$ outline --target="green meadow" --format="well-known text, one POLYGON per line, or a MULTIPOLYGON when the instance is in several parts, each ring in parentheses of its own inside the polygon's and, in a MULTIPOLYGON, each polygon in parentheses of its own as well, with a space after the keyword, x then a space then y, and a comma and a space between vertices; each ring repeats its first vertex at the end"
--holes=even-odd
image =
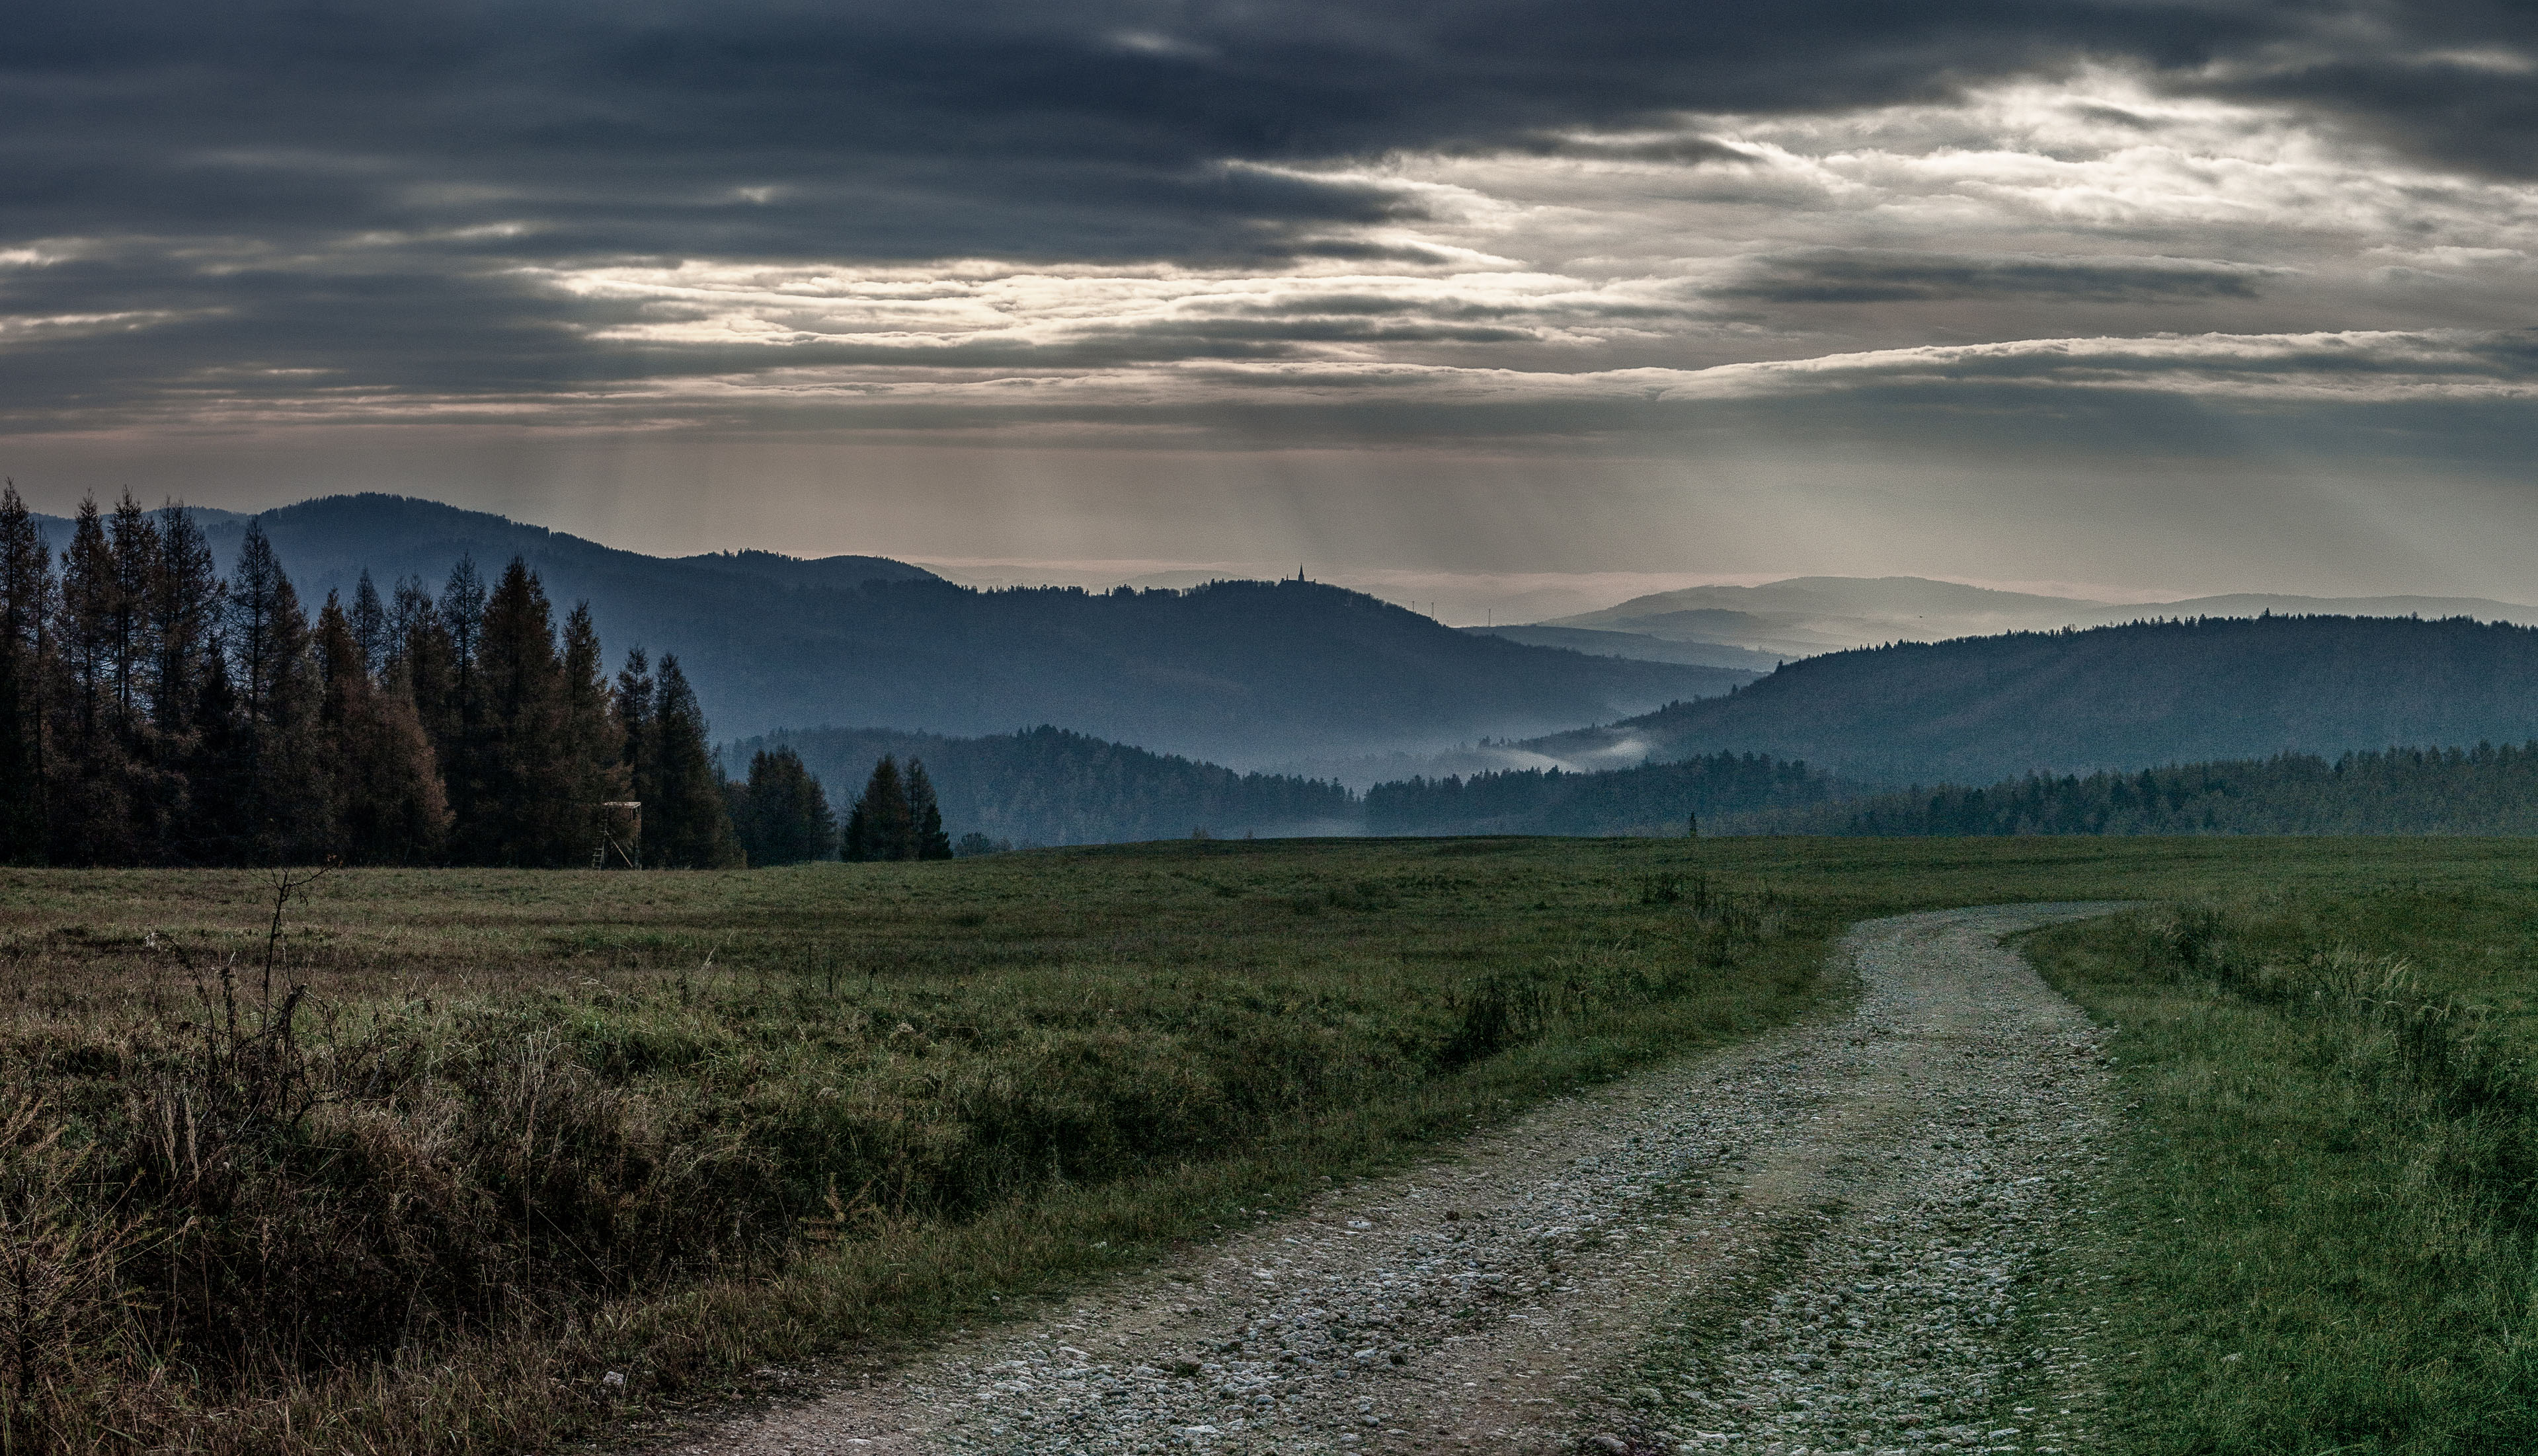
POLYGON ((2105 1239, 2065 1253, 2104 1291, 2104 1364, 2138 1450, 2507 1450, 2524 1400, 2526 1137, 2519 1067, 2538 859, 2524 840, 1506 839, 1172 842, 909 864, 822 865, 745 872, 345 871, 297 887, 254 872, 0 871, 0 1451, 514 1452, 744 1392, 769 1367, 847 1367, 1287 1208, 1323 1185, 1420 1157, 1566 1091, 1840 1005, 1827 952, 1848 922, 1915 908, 2028 899, 2141 899, 2155 908, 2037 938, 2047 974, 2121 1030, 2127 1110, 2105 1239))

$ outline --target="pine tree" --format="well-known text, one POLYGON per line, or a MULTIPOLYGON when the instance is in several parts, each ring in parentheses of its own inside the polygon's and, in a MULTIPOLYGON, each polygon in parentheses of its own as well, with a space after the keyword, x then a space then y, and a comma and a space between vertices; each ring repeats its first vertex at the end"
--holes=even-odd
POLYGON ((708 726, 675 656, 663 656, 654 688, 648 752, 651 765, 651 788, 643 796, 643 853, 647 865, 677 868, 735 868, 745 863, 709 749, 708 726))
POLYGON ((892 861, 917 858, 917 825, 895 758, 886 755, 877 764, 862 794, 848 816, 843 858, 856 861, 892 861))
POLYGON ((923 860, 949 859, 953 857, 952 843, 945 830, 934 788, 921 761, 911 757, 908 766, 906 789, 912 824, 912 858, 923 860))
POLYGON ((0 863, 41 863, 46 847, 45 686, 48 631, 56 590, 50 552, 12 481, 0 488, 0 863))

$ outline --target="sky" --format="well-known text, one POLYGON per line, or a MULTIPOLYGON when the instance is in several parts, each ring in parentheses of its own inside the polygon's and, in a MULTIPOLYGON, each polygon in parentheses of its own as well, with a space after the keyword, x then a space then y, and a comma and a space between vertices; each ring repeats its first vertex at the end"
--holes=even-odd
POLYGON ((2128 600, 2234 590, 2538 597, 2538 20, 2525 5, 1813 0, 1766 6, 1637 0, 846 3, 31 3, 0 49, 0 466, 42 510, 116 492, 244 509, 356 489, 429 496, 656 553, 737 548, 888 554, 995 579, 1304 567, 1472 616, 1703 581, 1909 573, 2128 600))

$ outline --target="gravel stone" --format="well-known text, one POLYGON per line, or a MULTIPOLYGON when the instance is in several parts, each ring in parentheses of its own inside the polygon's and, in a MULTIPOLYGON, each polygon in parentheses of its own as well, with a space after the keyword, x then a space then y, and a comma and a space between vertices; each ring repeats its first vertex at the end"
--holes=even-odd
POLYGON ((684 1456, 843 1456, 847 1453, 1126 1453, 1752 1452, 1766 1456, 2088 1451, 2097 1388, 2061 1300, 2033 1310, 2054 1250, 2077 1235, 2107 1113, 2100 1031, 1998 943, 2006 933, 2119 907, 2062 904, 1951 910, 1865 923, 1842 943, 1860 992, 1848 1011, 1642 1072, 1471 1141, 1457 1159, 1328 1193, 1297 1219, 1239 1233, 1156 1271, 1116 1282, 1039 1318, 962 1338, 879 1380, 674 1441, 684 1456))

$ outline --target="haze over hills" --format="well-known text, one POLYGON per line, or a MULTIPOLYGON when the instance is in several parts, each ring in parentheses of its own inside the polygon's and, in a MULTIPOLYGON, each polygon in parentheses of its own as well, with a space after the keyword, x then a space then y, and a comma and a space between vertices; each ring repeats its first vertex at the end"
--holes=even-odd
MULTIPOLYGON (((1725 691, 1756 676, 1733 670, 1598 657, 1467 634, 1362 594, 1306 581, 1218 583, 1190 590, 969 589, 888 558, 835 557, 809 563, 759 551, 662 560, 486 514, 405 497, 370 495, 316 498, 256 516, 312 610, 330 588, 348 595, 365 567, 385 594, 400 576, 417 575, 435 590, 460 556, 472 556, 489 580, 513 554, 527 560, 560 609, 586 598, 613 664, 630 646, 678 655, 719 736, 846 724, 972 736, 1048 722, 1164 752, 1257 767, 1321 756, 1431 750, 1487 736, 1541 734, 1725 691)), ((249 518, 225 511, 201 513, 225 569, 249 518)))
POLYGON ((1697 638, 1672 638, 1636 631, 1534 625, 1497 627, 1465 627, 1459 629, 1474 634, 1493 635, 1527 644, 1565 648, 1596 655, 1770 672, 1790 655, 1697 638))
POLYGON ((2202 761, 2260 759, 2288 751, 2323 755, 2391 747, 2520 743, 2538 735, 2538 630, 2516 625, 2399 618, 2275 617, 2154 623, 1858 649, 1793 662, 1729 697, 1685 703, 1603 727, 1532 740, 1515 748, 1577 766, 1606 767, 1640 760, 1660 761, 1729 751, 1794 759, 1852 780, 1883 784, 1984 783, 2029 772, 2080 773, 2202 761))
POLYGON ((2485 599, 2413 596, 2335 598, 2244 593, 2131 604, 2013 592, 1914 577, 1801 577, 1756 586, 1704 586, 1638 597, 1599 611, 1550 620, 1516 631, 1559 630, 1558 644, 1621 655, 1643 655, 1648 639, 1677 644, 1676 651, 1738 650, 1785 660, 1900 641, 1934 642, 1956 637, 2115 625, 2154 619, 2273 615, 2460 618, 2538 625, 2538 608, 2485 599), (1587 631, 1615 634, 1607 646, 1579 634, 1587 631))

